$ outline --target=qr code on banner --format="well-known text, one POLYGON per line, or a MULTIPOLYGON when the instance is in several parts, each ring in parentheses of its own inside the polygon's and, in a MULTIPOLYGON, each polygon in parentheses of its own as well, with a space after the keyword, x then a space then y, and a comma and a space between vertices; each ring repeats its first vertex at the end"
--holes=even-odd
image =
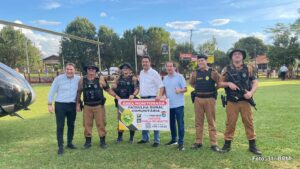
POLYGON ((151 123, 146 123, 145 126, 147 129, 151 128, 151 123))

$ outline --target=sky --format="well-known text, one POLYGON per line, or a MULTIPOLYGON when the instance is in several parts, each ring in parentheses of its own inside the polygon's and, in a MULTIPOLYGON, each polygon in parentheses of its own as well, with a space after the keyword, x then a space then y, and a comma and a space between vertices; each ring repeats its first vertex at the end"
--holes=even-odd
MULTIPOLYGON (((209 0, 211 1, 203 0, 26 0, 7 0, 1 2, 0 9, 0 20, 4 20, 43 28, 59 32, 63 32, 68 24, 78 16, 88 18, 98 29, 101 24, 110 27, 121 37, 125 30, 132 29, 138 26, 143 26, 146 28, 153 26, 164 27, 178 43, 189 42, 190 34, 190 30, 193 29, 192 41, 196 47, 201 44, 215 37, 217 41, 219 49, 225 51, 232 47, 235 42, 242 37, 253 36, 258 37, 268 44, 272 42, 269 34, 266 33, 266 29, 272 27, 279 22, 287 24, 291 24, 299 17, 298 10, 300 7, 300 0, 209 0)), ((59 45, 60 37, 35 31, 21 29, 22 31, 42 52, 43 58, 59 52, 59 45)), ((0 30, 3 26, 4 25, 0 25, 0 30)))

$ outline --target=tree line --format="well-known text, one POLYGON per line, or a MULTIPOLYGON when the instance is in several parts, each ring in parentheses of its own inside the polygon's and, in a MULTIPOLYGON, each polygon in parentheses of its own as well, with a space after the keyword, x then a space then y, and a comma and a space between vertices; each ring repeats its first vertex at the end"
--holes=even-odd
MULTIPOLYGON (((183 73, 188 73, 196 65, 188 60, 180 60, 180 53, 191 53, 196 54, 201 53, 210 54, 215 56, 215 65, 223 67, 229 63, 228 53, 233 48, 241 48, 246 50, 249 59, 254 58, 258 55, 267 54, 271 67, 278 68, 281 64, 291 65, 295 64, 296 59, 300 59, 300 44, 298 39, 300 34, 300 16, 293 24, 287 25, 282 23, 278 23, 271 28, 264 30, 273 40, 273 44, 266 44, 259 38, 252 36, 241 38, 227 51, 223 51, 218 48, 217 39, 213 37, 209 40, 195 47, 193 43, 191 44, 187 42, 182 43, 178 43, 170 37, 170 33, 163 28, 154 26, 146 29, 142 26, 138 26, 132 29, 125 30, 121 36, 116 33, 112 28, 102 25, 98 28, 86 18, 82 17, 77 17, 67 25, 64 32, 70 34, 89 39, 98 40, 104 43, 100 48, 101 61, 103 70, 113 66, 117 66, 126 61, 135 66, 135 58, 134 36, 137 42, 148 46, 148 53, 151 57, 153 66, 159 69, 168 60, 168 56, 161 53, 161 45, 164 43, 170 43, 171 59, 179 64, 179 71, 183 73)), ((26 46, 29 54, 29 61, 31 69, 41 69, 41 53, 33 44, 29 39, 25 37, 20 30, 16 30, 9 26, 5 26, 0 32, 0 61, 12 67, 26 68, 26 58, 24 50, 26 46)), ((74 62, 79 68, 82 71, 85 64, 90 63, 98 63, 97 45, 87 43, 66 38, 62 38, 60 45, 60 50, 59 54, 61 62, 74 62)), ((138 68, 140 70, 142 65, 138 64, 138 68)), ((138 57, 138 63, 140 62, 140 57, 138 57)), ((300 8, 298 12, 300 14, 300 8)))

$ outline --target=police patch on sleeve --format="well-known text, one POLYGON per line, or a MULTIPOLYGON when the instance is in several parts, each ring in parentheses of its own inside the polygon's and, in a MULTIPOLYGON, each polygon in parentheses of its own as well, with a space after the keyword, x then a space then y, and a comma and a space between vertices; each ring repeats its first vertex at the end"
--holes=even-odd
POLYGON ((226 72, 226 67, 222 69, 221 73, 223 76, 226 72))

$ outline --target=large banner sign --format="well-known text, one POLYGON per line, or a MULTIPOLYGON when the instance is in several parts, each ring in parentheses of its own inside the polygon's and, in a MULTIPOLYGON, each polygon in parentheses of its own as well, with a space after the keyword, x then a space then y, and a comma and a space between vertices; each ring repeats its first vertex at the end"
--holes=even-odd
POLYGON ((165 100, 155 101, 155 99, 131 99, 133 100, 125 99, 120 99, 118 102, 119 124, 119 129, 122 130, 155 130, 168 131, 170 130, 169 121, 170 117, 168 116, 170 115, 169 110, 169 99, 165 100))

